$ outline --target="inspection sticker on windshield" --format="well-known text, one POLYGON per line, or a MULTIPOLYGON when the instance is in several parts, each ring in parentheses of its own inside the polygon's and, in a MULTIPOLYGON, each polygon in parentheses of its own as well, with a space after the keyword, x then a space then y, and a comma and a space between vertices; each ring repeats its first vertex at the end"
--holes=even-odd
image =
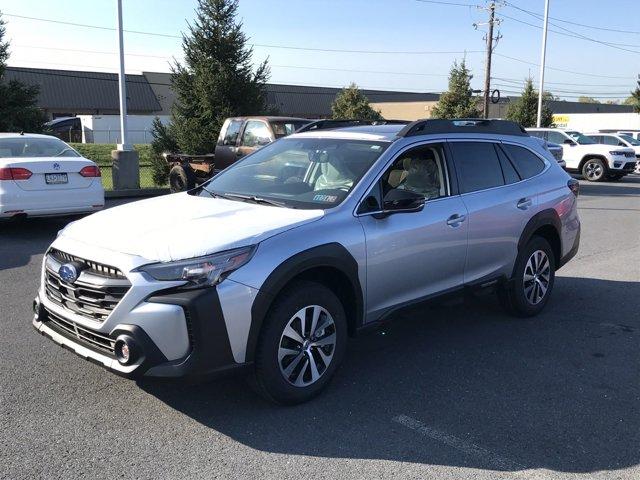
POLYGON ((327 202, 332 203, 336 201, 338 197, 334 195, 315 195, 313 198, 314 201, 327 202))

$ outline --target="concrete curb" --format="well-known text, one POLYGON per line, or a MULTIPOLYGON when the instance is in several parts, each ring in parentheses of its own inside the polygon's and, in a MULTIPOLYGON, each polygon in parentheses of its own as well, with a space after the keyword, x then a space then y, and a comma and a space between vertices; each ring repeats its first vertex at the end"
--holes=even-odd
POLYGON ((168 194, 171 192, 168 188, 146 188, 144 189, 138 189, 116 190, 105 191, 105 198, 109 199, 112 198, 143 197, 156 196, 168 194))

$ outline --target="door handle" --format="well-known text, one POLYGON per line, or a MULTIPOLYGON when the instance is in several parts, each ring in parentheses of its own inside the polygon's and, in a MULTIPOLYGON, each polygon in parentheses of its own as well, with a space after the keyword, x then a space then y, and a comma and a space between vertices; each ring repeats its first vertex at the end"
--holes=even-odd
POLYGON ((531 208, 533 201, 529 198, 523 198, 519 200, 517 204, 517 208, 523 210, 527 210, 530 206, 531 208))
POLYGON ((447 220, 447 225, 451 226, 452 227, 458 227, 461 223, 465 221, 466 217, 466 215, 455 214, 450 216, 447 220))

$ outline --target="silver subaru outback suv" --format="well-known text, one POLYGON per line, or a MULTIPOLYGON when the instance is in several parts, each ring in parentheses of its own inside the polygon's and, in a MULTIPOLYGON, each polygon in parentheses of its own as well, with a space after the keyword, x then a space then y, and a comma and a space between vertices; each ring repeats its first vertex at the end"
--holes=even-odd
POLYGON ((294 134, 263 147, 193 190, 111 208, 69 224, 59 234, 44 256, 40 288, 34 303, 34 328, 55 342, 116 373, 128 377, 205 377, 244 369, 254 373, 260 392, 273 401, 288 404, 309 400, 327 385, 345 354, 348 337, 383 321, 402 307, 468 288, 494 288, 507 310, 522 317, 538 314, 546 305, 553 289, 555 272, 576 254, 581 231, 577 210, 578 183, 565 173, 548 151, 516 124, 502 120, 423 120, 404 125, 359 126, 294 134))

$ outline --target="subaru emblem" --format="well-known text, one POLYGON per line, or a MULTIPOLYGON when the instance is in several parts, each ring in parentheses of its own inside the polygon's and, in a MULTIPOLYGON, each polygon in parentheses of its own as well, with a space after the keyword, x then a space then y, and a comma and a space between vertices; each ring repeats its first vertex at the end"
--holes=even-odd
POLYGON ((59 170, 60 168, 60 164, 56 162, 56 163, 53 164, 53 169, 55 170, 59 170))
POLYGON ((61 279, 68 283, 73 283, 78 277, 78 272, 76 267, 72 263, 68 263, 60 266, 58 273, 61 279))

